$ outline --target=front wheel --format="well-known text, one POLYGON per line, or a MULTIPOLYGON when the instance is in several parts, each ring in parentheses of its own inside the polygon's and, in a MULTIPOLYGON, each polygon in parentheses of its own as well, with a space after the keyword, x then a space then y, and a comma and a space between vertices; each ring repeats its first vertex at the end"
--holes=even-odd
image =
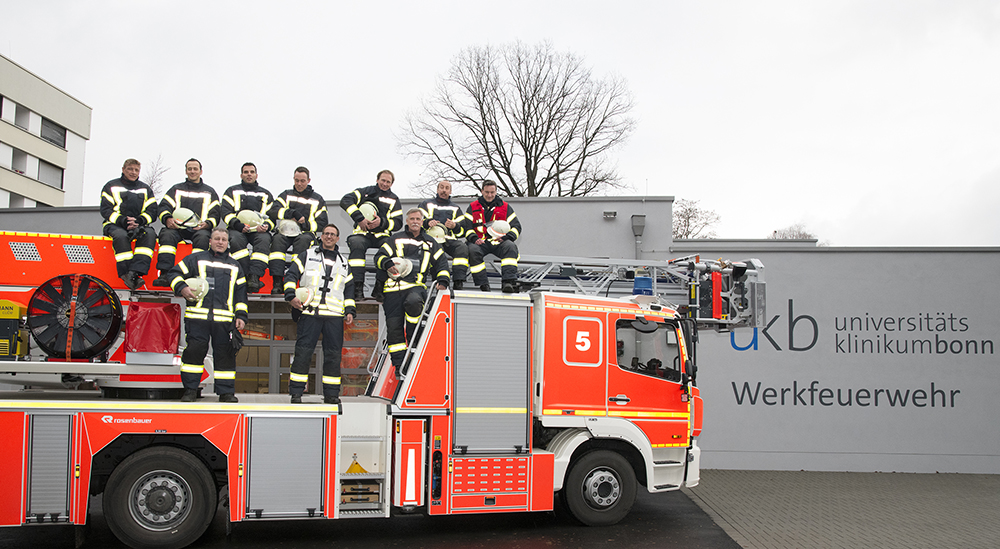
POLYGON ((583 455, 572 464, 563 492, 565 502, 576 519, 588 526, 606 526, 616 524, 627 515, 634 503, 637 490, 637 484, 635 474, 630 464, 620 454, 606 450, 598 450, 583 455))
POLYGON ((178 549, 189 545, 201 536, 214 518, 217 502, 216 486, 209 470, 198 458, 186 451, 168 446, 157 446, 138 451, 127 458, 115 468, 109 479, 104 493, 103 508, 109 527, 122 542, 132 547, 167 549, 178 549))

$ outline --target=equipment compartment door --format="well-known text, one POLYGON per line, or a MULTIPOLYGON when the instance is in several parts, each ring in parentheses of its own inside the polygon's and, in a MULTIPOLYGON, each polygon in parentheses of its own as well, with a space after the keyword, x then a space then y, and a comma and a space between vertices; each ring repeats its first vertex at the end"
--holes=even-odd
POLYGON ((324 419, 319 417, 303 418, 253 417, 250 421, 247 518, 306 517, 323 517, 324 419))
POLYGON ((456 300, 455 310, 454 389, 453 399, 455 415, 453 444, 456 453, 514 453, 518 451, 527 451, 530 439, 529 384, 530 365, 529 358, 529 300, 498 300, 495 304, 463 303, 456 300))

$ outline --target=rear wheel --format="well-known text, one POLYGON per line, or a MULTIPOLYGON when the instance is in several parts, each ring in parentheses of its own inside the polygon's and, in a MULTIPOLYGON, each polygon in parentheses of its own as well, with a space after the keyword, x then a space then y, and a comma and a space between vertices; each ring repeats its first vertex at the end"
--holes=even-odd
POLYGON ((563 490, 564 501, 571 512, 579 521, 589 526, 604 526, 616 524, 627 515, 634 503, 637 489, 635 473, 626 459, 619 454, 608 450, 596 450, 580 457, 572 465, 563 490))
POLYGON ((201 536, 214 518, 217 502, 217 491, 212 475, 205 465, 191 453, 173 447, 159 446, 144 449, 131 455, 115 468, 108 481, 103 498, 103 509, 109 527, 122 542, 132 547, 171 549, 178 549, 189 545, 201 536))

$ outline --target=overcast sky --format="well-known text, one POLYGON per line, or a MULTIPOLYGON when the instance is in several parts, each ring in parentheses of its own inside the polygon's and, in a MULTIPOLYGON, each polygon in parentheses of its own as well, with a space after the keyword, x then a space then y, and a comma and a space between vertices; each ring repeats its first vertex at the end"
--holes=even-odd
POLYGON ((473 45, 551 41, 557 49, 582 55, 598 76, 616 74, 625 78, 634 96, 637 127, 629 142, 612 153, 621 174, 637 193, 697 200, 723 217, 716 234, 725 238, 759 238, 798 222, 833 246, 1000 245, 1000 2, 980 0, 624 2, 570 1, 445 2, 81 1, 29 1, 10 2, 3 9, 0 52, 93 108, 92 131, 86 154, 85 204, 96 204, 102 184, 117 175, 124 158, 134 156, 145 164, 160 154, 170 168, 167 184, 182 181, 184 160, 193 156, 203 160, 205 181, 220 191, 239 181, 240 164, 249 160, 257 164, 261 182, 276 194, 291 185, 294 166, 309 166, 315 189, 331 201, 358 186, 374 183, 376 172, 386 167, 397 173, 396 193, 414 197, 407 185, 421 178, 422 166, 400 154, 396 139, 404 113, 417 107, 460 50, 473 45))

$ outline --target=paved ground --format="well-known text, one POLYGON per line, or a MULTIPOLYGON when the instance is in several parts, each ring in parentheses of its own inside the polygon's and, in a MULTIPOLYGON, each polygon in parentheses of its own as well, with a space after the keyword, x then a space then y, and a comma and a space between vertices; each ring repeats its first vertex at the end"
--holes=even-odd
MULTIPOLYGON (((741 549, 738 545, 683 493, 651 494, 641 491, 629 515, 620 523, 607 527, 588 527, 580 525, 565 512, 551 512, 429 517, 416 514, 383 519, 264 521, 236 524, 231 537, 227 539, 225 514, 220 513, 200 540, 191 545, 189 549, 394 549, 604 549, 613 548, 698 549, 741 549)), ((69 525, 34 525, 17 528, 0 528, 0 549, 73 549, 77 527, 69 525)), ((91 514, 83 548, 111 549, 125 548, 110 531, 101 512, 101 496, 91 498, 91 514)))
POLYGON ((744 549, 788 549, 877 547, 889 549, 944 548, 1000 548, 1000 475, 801 472, 702 470, 701 485, 684 492, 704 510, 744 549))

